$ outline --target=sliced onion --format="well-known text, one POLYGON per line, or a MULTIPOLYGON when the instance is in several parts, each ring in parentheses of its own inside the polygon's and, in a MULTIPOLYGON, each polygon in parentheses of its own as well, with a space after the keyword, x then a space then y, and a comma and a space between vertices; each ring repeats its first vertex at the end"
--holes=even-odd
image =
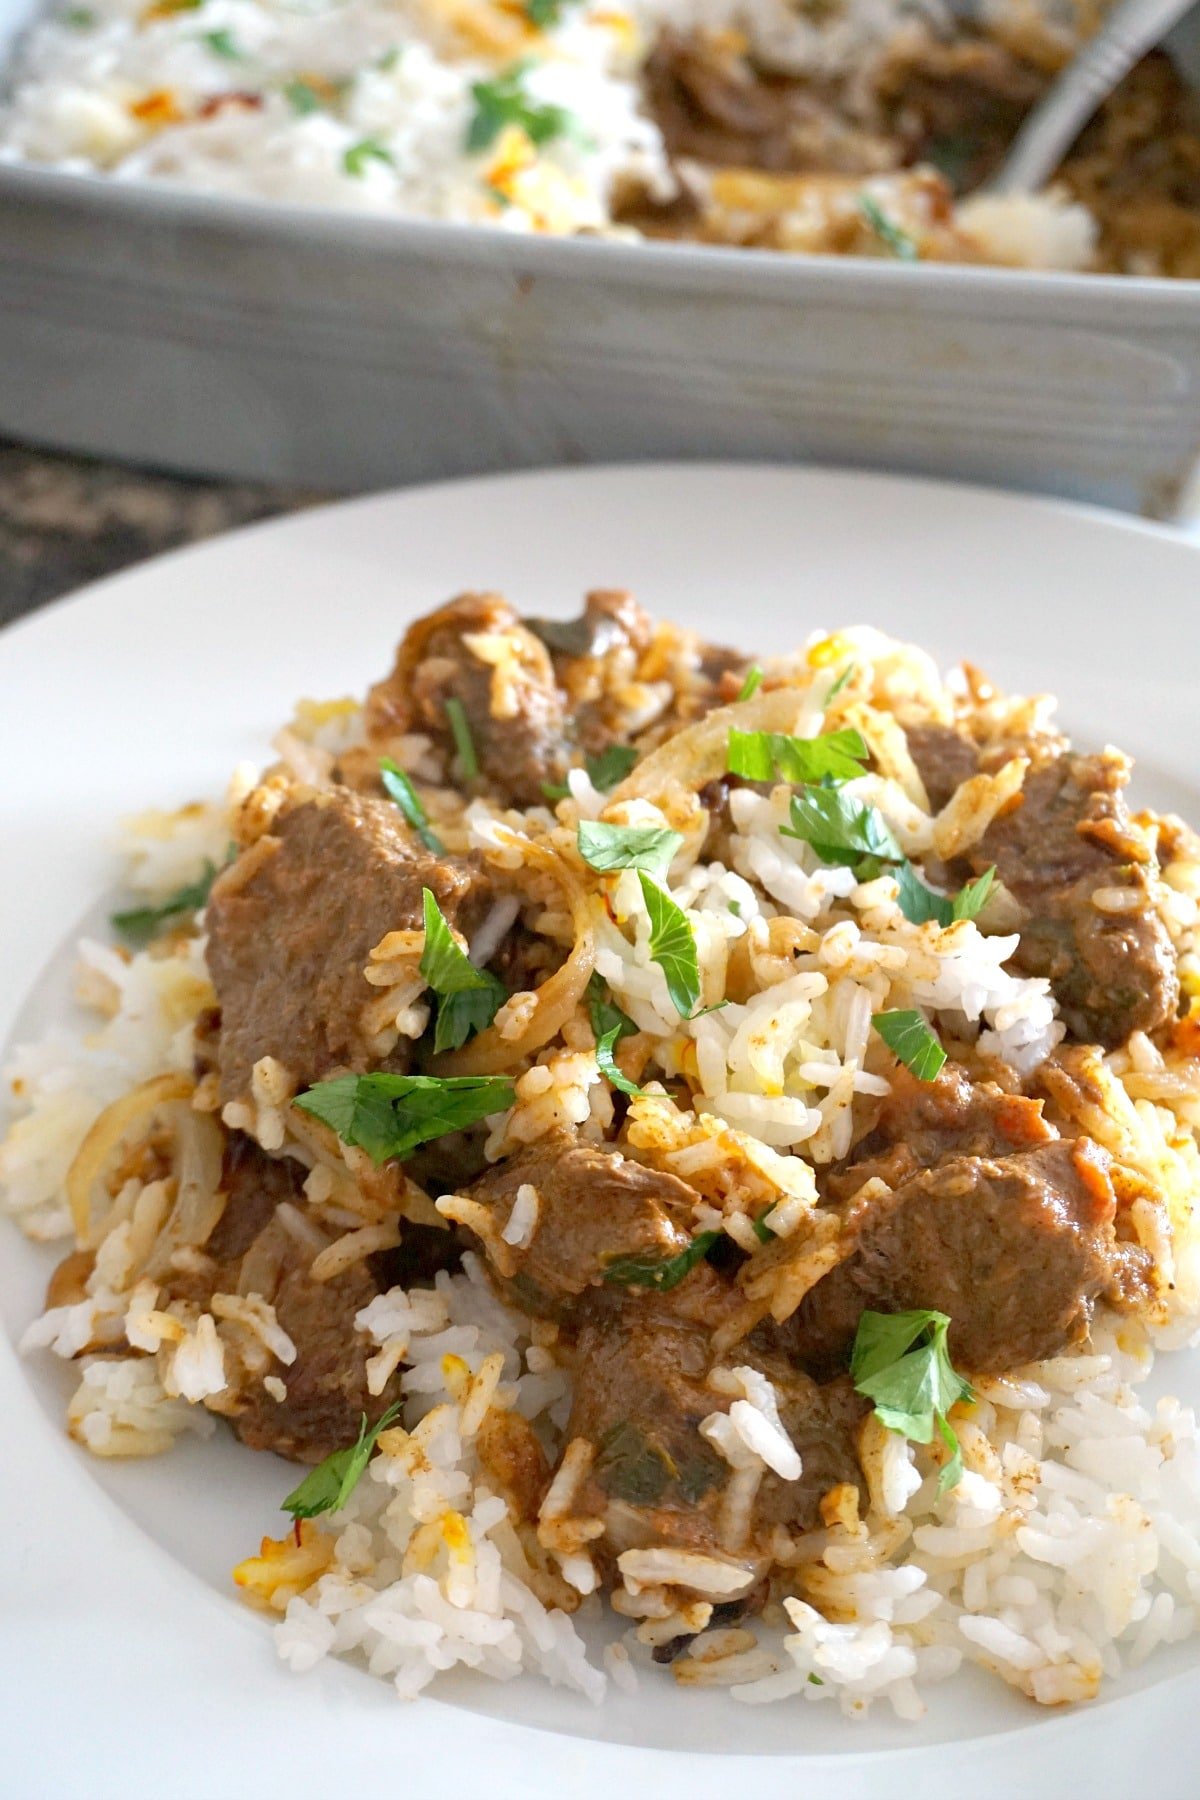
POLYGON ((194 1084, 183 1074, 165 1074, 150 1079, 119 1098, 101 1113, 83 1140, 68 1171, 65 1186, 78 1246, 82 1249, 95 1249, 103 1237, 114 1200, 107 1186, 107 1178, 136 1142, 149 1137, 156 1119, 168 1109, 189 1101, 194 1084))
POLYGON ((591 903, 580 878, 551 846, 531 838, 525 846, 526 866, 552 875, 566 894, 575 930, 575 939, 569 958, 535 992, 535 1005, 525 1026, 516 1038, 504 1038, 494 1023, 461 1049, 434 1059, 433 1070, 443 1076, 499 1074, 553 1039, 573 1015, 585 991, 595 964, 595 942, 591 903))
POLYGON ((170 1108, 175 1132, 173 1164, 176 1187, 175 1203, 147 1261, 145 1273, 157 1277, 165 1273, 175 1252, 183 1247, 205 1246, 221 1217, 228 1197, 221 1187, 225 1136, 212 1116, 195 1112, 190 1104, 177 1102, 170 1108))

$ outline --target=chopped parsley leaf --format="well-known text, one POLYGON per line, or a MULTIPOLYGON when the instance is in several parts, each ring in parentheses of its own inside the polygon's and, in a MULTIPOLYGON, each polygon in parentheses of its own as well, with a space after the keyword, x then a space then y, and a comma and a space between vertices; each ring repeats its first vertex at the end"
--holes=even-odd
POLYGON ((662 1259, 640 1256, 617 1258, 608 1263, 604 1271, 604 1282, 616 1285, 648 1287, 660 1292, 672 1290, 702 1261, 721 1233, 715 1230, 700 1231, 685 1249, 673 1257, 662 1259))
POLYGON ((362 1414, 358 1439, 354 1444, 333 1452, 311 1470, 281 1504, 281 1510, 288 1512, 297 1522, 341 1509, 350 1497, 369 1462, 379 1436, 400 1414, 403 1403, 397 1402, 388 1407, 372 1426, 362 1414))
POLYGON ((921 1444, 931 1443, 936 1429, 952 1455, 942 1469, 938 1486, 939 1495, 956 1485, 962 1476, 962 1460, 957 1438, 946 1418, 955 1402, 974 1399, 970 1385, 953 1369, 948 1350, 949 1316, 934 1310, 921 1309, 889 1314, 867 1310, 860 1316, 851 1358, 851 1375, 857 1391, 873 1402, 876 1415, 886 1428, 921 1444))
POLYGON ((295 112, 302 117, 324 109, 325 102, 321 95, 312 84, 299 77, 285 83, 281 93, 295 112))
POLYGON ((438 998, 434 1045, 435 1053, 460 1048, 470 1036, 490 1025, 499 1007, 509 998, 504 984, 488 971, 476 968, 456 941, 431 889, 423 888, 425 943, 419 966, 422 976, 438 998))
POLYGON ((897 869, 898 903, 906 919, 917 925, 933 920, 944 928, 960 920, 975 918, 985 905, 994 883, 996 871, 994 866, 974 881, 968 884, 955 896, 942 895, 928 888, 916 873, 911 864, 906 861, 897 869))
POLYGON ((242 60, 242 54, 231 32, 226 29, 218 29, 203 34, 203 41, 215 55, 227 60, 242 60))
POLYGON ((735 703, 740 703, 752 698, 762 685, 764 677, 763 671, 760 665, 754 663, 748 670, 736 698, 735 703))
POLYGON ((164 901, 156 905, 125 910, 111 915, 111 925, 133 941, 144 941, 155 935, 162 926, 183 914, 201 910, 207 904, 213 883, 219 871, 216 865, 206 858, 202 875, 194 882, 182 887, 164 901))
POLYGON ((469 723, 462 702, 457 698, 452 696, 445 701, 445 710, 465 780, 475 780, 479 774, 479 763, 469 723))
MULTIPOLYGON (((590 782, 598 792, 608 793, 625 778, 639 759, 640 752, 632 745, 612 744, 596 756, 585 758, 584 768, 590 782)), ((557 801, 569 796, 570 787, 564 784, 543 784, 542 791, 547 799, 557 801)))
POLYGON ((578 827, 577 840, 580 857, 592 868, 601 873, 627 869, 645 871, 663 880, 673 858, 684 841, 682 834, 665 827, 643 826, 625 826, 585 820, 578 827))
POLYGON ((370 136, 361 139, 346 149, 342 158, 343 166, 348 174, 357 177, 362 177, 369 162, 374 161, 395 167, 395 160, 393 154, 377 137, 370 136))
POLYGON ((436 855, 444 855, 444 845, 429 824, 425 808, 416 793, 410 777, 389 757, 380 757, 380 778, 385 790, 398 807, 427 850, 436 855))
POLYGON ((639 870, 639 879, 650 922, 649 954, 662 970, 671 1000, 682 1018, 691 1018, 700 998, 701 988, 697 950, 693 930, 684 912, 643 870, 639 870))
POLYGON ((858 730, 846 729, 811 738, 762 731, 748 732, 730 729, 727 750, 728 771, 752 780, 769 781, 777 774, 785 781, 799 784, 818 783, 828 780, 839 784, 864 774, 869 751, 858 730))
POLYGON ((507 125, 513 125, 521 129, 536 147, 558 138, 580 134, 575 114, 560 106, 535 100, 524 91, 522 80, 530 65, 522 61, 499 75, 494 81, 473 83, 471 91, 475 107, 468 129, 466 147, 470 154, 480 154, 489 149, 507 125))
POLYGON ((362 1148, 377 1165, 392 1158, 404 1160, 417 1146, 462 1129, 509 1107, 514 1100, 514 1086, 508 1078, 484 1076, 444 1077, 376 1073, 335 1077, 316 1084, 296 1098, 294 1104, 329 1126, 343 1142, 362 1148))
POLYGON ((854 868, 862 880, 864 861, 900 862, 903 854, 882 814, 875 808, 836 788, 807 786, 791 799, 791 826, 780 826, 781 834, 797 838, 809 844, 824 863, 854 868))
POLYGON ((914 238, 888 215, 872 195, 864 192, 858 196, 858 210, 865 223, 896 259, 908 262, 919 260, 919 248, 914 238))
POLYGON ((872 1015, 872 1024, 879 1035, 904 1065, 921 1081, 931 1081, 935 1079, 946 1061, 946 1053, 934 1032, 920 1012, 915 1010, 895 1010, 872 1015))
POLYGON ((825 703, 826 709, 832 700, 842 691, 854 673, 856 665, 853 661, 846 665, 831 687, 826 697, 825 703))

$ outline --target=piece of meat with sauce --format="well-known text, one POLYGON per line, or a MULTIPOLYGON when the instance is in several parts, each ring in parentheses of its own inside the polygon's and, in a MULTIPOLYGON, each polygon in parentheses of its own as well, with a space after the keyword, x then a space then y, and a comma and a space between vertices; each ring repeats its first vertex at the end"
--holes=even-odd
MULTIPOLYGON (((545 802, 544 786, 562 783, 570 758, 564 701, 547 648, 501 596, 469 592, 415 623, 401 641, 392 673, 370 690, 365 711, 368 739, 382 749, 399 734, 426 733, 451 761, 459 753, 446 702, 461 704, 481 775, 511 804, 523 806, 545 802)), ((457 766, 462 785, 470 785, 459 756, 457 766)))
POLYGON ((379 1292, 365 1262, 321 1283, 312 1279, 303 1260, 285 1271, 272 1299, 277 1321, 297 1347, 296 1361, 278 1371, 287 1393, 278 1401, 259 1383, 252 1383, 232 1421, 235 1432, 252 1449, 268 1449, 290 1460, 313 1464, 356 1441, 364 1412, 369 1420, 378 1416, 395 1396, 392 1390, 373 1398, 367 1391, 365 1363, 372 1348, 368 1338, 355 1330, 354 1318, 379 1292))
POLYGON ((714 1361, 709 1328, 676 1312, 673 1295, 593 1293, 581 1303, 574 1359, 576 1385, 566 1439, 584 1438, 596 1451, 573 1512, 603 1519, 604 1536, 590 1545, 608 1585, 617 1582, 616 1559, 627 1549, 662 1545, 746 1560, 749 1603, 762 1604, 763 1592, 752 1594, 767 1560, 761 1540, 776 1523, 798 1532, 818 1525, 821 1497, 839 1483, 861 1481, 854 1436, 867 1407, 845 1378, 823 1387, 786 1363, 740 1351, 733 1362, 754 1364, 774 1382, 783 1426, 802 1460, 800 1478, 788 1481, 768 1470, 757 1489, 751 1514, 742 1519, 730 1506, 731 1467, 699 1430, 703 1419, 728 1411, 735 1396, 708 1384, 714 1361))
POLYGON ((952 1156, 1002 1157, 1052 1140, 1058 1135, 1044 1118, 1042 1100, 1008 1092, 992 1082, 972 1081, 964 1069, 951 1061, 933 1081, 922 1081, 901 1065, 891 1076, 891 1090, 880 1106, 874 1126, 855 1146, 850 1159, 820 1176, 822 1197, 838 1202, 849 1201, 871 1179, 881 1179, 894 1189, 922 1171, 936 1167, 952 1156))
POLYGON ((292 1230, 277 1213, 285 1203, 303 1216, 305 1167, 291 1158, 268 1156, 250 1137, 235 1131, 228 1140, 220 1184, 227 1197, 222 1215, 204 1247, 204 1265, 166 1275, 164 1299, 184 1299, 203 1309, 211 1307, 213 1294, 255 1295, 273 1306, 278 1323, 295 1345, 296 1357, 289 1365, 273 1359, 263 1372, 282 1381, 286 1392, 282 1400, 264 1388, 262 1374, 248 1373, 232 1393, 215 1397, 215 1410, 225 1413, 238 1436, 252 1448, 269 1450, 296 1462, 315 1463, 357 1439, 363 1414, 374 1420, 397 1395, 397 1377, 380 1397, 368 1394, 365 1365, 372 1348, 368 1338, 354 1329, 355 1315, 369 1304, 382 1285, 369 1262, 361 1261, 331 1280, 315 1281, 309 1272, 316 1248, 303 1231, 292 1230))
POLYGON ((1151 886, 1153 855, 1146 837, 1132 822, 1124 796, 1129 774, 1129 761, 1115 750, 1082 757, 1054 748, 1059 740, 1002 746, 986 754, 950 727, 909 727, 909 747, 934 809, 940 809, 964 779, 1023 748, 1034 755, 1018 804, 993 822, 978 843, 946 871, 952 883, 979 875, 991 865, 1025 914, 1012 964, 1020 973, 1048 978, 1068 1027, 1077 1038, 1111 1047, 1124 1043, 1134 1030, 1151 1032, 1170 1020, 1179 1003, 1176 961, 1166 928, 1155 909, 1151 886))
POLYGON ((1114 1233, 1116 1201, 1106 1154, 1087 1138, 1051 1141, 1005 1156, 953 1155, 911 1176, 893 1191, 849 1201, 843 1218, 848 1255, 810 1291, 784 1329, 784 1339, 800 1364, 820 1376, 846 1365, 862 1311, 940 1310, 950 1317, 949 1343, 955 1364, 966 1372, 999 1372, 1056 1354, 1085 1338, 1097 1297, 1117 1297, 1126 1256, 1114 1233))
POLYGON ((249 1089, 253 1065, 263 1056, 278 1059, 301 1089, 340 1067, 358 1072, 374 1065, 401 1066, 407 1040, 387 1059, 376 1055, 362 1020, 364 1009, 378 993, 363 976, 370 952, 389 931, 422 927, 422 888, 429 887, 449 922, 469 937, 489 903, 486 878, 466 860, 433 856, 421 848, 394 804, 334 787, 287 807, 273 823, 270 836, 255 843, 214 884, 207 913, 209 967, 221 1008, 218 1060, 222 1100, 240 1099, 249 1089))
POLYGON ((669 27, 661 33, 646 63, 643 80, 647 110, 660 128, 670 155, 710 165, 783 172, 818 171, 868 176, 895 167, 899 157, 889 140, 848 120, 811 78, 801 79, 762 68, 730 34, 699 30, 684 33, 669 27))
POLYGON ((564 1131, 553 1131, 481 1177, 469 1190, 469 1199, 487 1208, 493 1219, 486 1247, 498 1283, 515 1305, 537 1316, 564 1317, 584 1291, 604 1283, 606 1271, 616 1262, 633 1257, 657 1264, 682 1253, 691 1241, 695 1192, 678 1178, 632 1161, 615 1150, 581 1141, 564 1131), (501 1239, 522 1186, 531 1185, 537 1194, 536 1219, 527 1245, 507 1245, 501 1239))

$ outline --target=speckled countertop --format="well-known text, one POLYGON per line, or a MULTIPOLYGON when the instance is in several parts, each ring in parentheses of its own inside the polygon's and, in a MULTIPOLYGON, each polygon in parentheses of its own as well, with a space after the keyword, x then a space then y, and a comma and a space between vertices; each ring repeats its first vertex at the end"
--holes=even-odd
POLYGON ((0 438, 0 626, 57 596, 147 557, 263 517, 311 503, 321 496, 288 489, 145 473, 97 461, 27 449, 0 438))

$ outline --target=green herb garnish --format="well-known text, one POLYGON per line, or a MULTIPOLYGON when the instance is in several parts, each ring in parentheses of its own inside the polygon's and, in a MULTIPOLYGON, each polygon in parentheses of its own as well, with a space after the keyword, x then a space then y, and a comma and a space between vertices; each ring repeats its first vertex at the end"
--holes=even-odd
POLYGON ((660 1259, 643 1256, 621 1257, 609 1262, 604 1271, 604 1281, 609 1284, 652 1288, 661 1292, 672 1290, 702 1261, 721 1233, 715 1230, 699 1232, 683 1251, 670 1258, 660 1259))
POLYGON ((324 109, 325 101, 313 85, 302 79, 297 78, 289 81, 282 88, 283 97, 298 115, 305 116, 324 109))
POLYGON ((684 842, 683 835, 666 827, 638 826, 622 826, 594 821, 581 821, 577 836, 579 854, 588 865, 601 873, 633 868, 664 879, 673 857, 684 842))
POLYGON ((333 1452, 311 1470, 281 1504, 281 1509, 291 1514, 296 1521, 313 1518, 327 1512, 340 1510, 346 1503, 367 1467, 379 1437, 401 1412, 401 1403, 393 1403, 372 1426, 363 1413, 358 1438, 355 1444, 333 1452))
POLYGON ((544 31, 560 23, 567 0, 525 0, 525 12, 530 23, 540 30, 544 31))
POLYGON ((474 1033, 487 1027, 509 995, 503 983, 490 972, 475 967, 456 941, 431 889, 423 888, 425 943, 419 966, 423 978, 438 997, 434 1047, 435 1053, 458 1048, 474 1033))
POLYGON ((61 15, 61 22, 73 29, 82 30, 92 28, 97 23, 97 15, 93 10, 85 7, 74 7, 69 9, 61 15))
POLYGON ((909 262, 919 260, 919 248, 914 238, 888 215, 873 196, 864 192, 858 196, 858 210, 867 225, 897 260, 909 262))
POLYGON ((514 125, 523 131, 534 145, 539 146, 560 137, 579 134, 578 122, 573 114, 563 107, 534 100, 523 89, 521 82, 530 65, 522 61, 501 74, 494 81, 473 83, 471 91, 476 108, 467 131, 466 149, 472 154, 479 154, 489 149, 507 125, 514 125))
POLYGON ((136 908, 114 913, 110 921, 115 928, 134 941, 143 941, 155 935, 162 926, 183 914, 199 911, 207 904, 213 883, 219 871, 216 865, 206 858, 202 874, 195 882, 183 886, 167 899, 157 905, 136 908))
POLYGON ((363 177, 368 162, 374 161, 394 167, 395 159, 391 151, 376 137, 370 136, 359 140, 345 150, 342 158, 343 166, 347 173, 355 177, 363 177))
POLYGON ((514 1086, 508 1078, 487 1076, 437 1077, 375 1073, 361 1076, 346 1075, 318 1083, 296 1098, 294 1104, 330 1127, 342 1141, 363 1149, 377 1165, 393 1157, 402 1160, 421 1144, 464 1129, 512 1105, 514 1086))
POLYGON ((615 1060, 613 1051, 622 1034, 619 1027, 614 1027, 596 1039, 597 1064, 612 1086, 630 1097, 640 1096, 644 1090, 624 1074, 615 1060))
POLYGON ((403 46, 392 46, 377 57, 375 64, 376 69, 382 72, 392 72, 402 60, 403 46))
POLYGON ((385 790, 396 804, 427 850, 436 855, 444 855, 444 844, 428 824, 428 817, 409 776, 389 757, 380 757, 380 778, 385 790))
POLYGON ((872 1024, 879 1035, 905 1066, 921 1081, 933 1081, 947 1060, 946 1053, 937 1037, 921 1013, 915 1010, 896 1010, 872 1015, 872 1024))
POLYGON ((458 698, 452 696, 445 701, 445 710, 465 779, 469 781, 477 778, 479 774, 479 765, 473 738, 463 704, 458 698))
POLYGON ((697 951, 693 930, 684 912, 643 870, 638 870, 639 879, 650 922, 649 954, 663 971, 670 998, 680 1016, 686 1019, 692 1016, 699 1000, 701 991, 697 951))
POLYGON ((637 1026, 613 1001, 601 977, 592 972, 586 992, 590 1021, 596 1041, 596 1053, 598 1065, 611 1084, 629 1096, 635 1097, 643 1091, 625 1076, 615 1061, 614 1050, 621 1038, 637 1033, 637 1026))
POLYGON ((860 1316, 851 1357, 851 1374, 857 1391, 873 1402, 876 1414, 886 1428, 918 1443, 930 1443, 936 1430, 952 1453, 950 1461, 942 1469, 938 1485, 939 1495, 951 1489, 962 1477, 962 1462, 957 1438, 948 1422, 947 1415, 956 1402, 975 1398, 969 1384, 952 1368, 947 1341, 950 1317, 938 1311, 923 1309, 889 1314, 867 1310, 860 1316))
POLYGON ((242 55, 230 31, 226 29, 218 29, 203 34, 202 40, 215 54, 224 59, 238 61, 243 60, 242 55))
POLYGON ((849 781, 863 774, 869 751, 858 730, 846 729, 811 738, 762 731, 746 732, 731 728, 727 750, 727 770, 750 780, 769 781, 777 774, 785 781, 798 784, 849 781))
POLYGON ((734 703, 740 703, 752 698, 762 685, 764 673, 760 665, 754 664, 748 669, 734 703))
MULTIPOLYGON (((613 744, 597 755, 585 759, 584 768, 590 782, 598 792, 608 793, 626 777, 638 760, 640 753, 634 746, 613 744)), ((542 784, 542 792, 548 800, 556 801, 568 797, 571 788, 565 784, 542 784)))
POLYGON ((766 1221, 779 1202, 774 1200, 760 1215, 751 1221, 752 1228, 756 1236, 761 1243, 765 1244, 775 1241, 776 1235, 766 1221))
POLYGON ((852 660, 838 676, 826 696, 825 705, 827 709, 832 700, 842 691, 853 674, 856 665, 852 660))
POLYGON ((898 903, 906 919, 915 924, 935 921, 944 928, 959 920, 975 918, 986 902, 993 885, 996 871, 994 866, 973 882, 969 883, 955 896, 941 895, 928 888, 917 874, 910 863, 904 862, 897 871, 898 903))
POLYGON ((897 863, 903 859, 903 854, 882 813, 839 789, 809 786, 793 797, 791 803, 791 826, 780 826, 781 834, 799 839, 809 844, 823 863, 860 869, 865 858, 897 863))

